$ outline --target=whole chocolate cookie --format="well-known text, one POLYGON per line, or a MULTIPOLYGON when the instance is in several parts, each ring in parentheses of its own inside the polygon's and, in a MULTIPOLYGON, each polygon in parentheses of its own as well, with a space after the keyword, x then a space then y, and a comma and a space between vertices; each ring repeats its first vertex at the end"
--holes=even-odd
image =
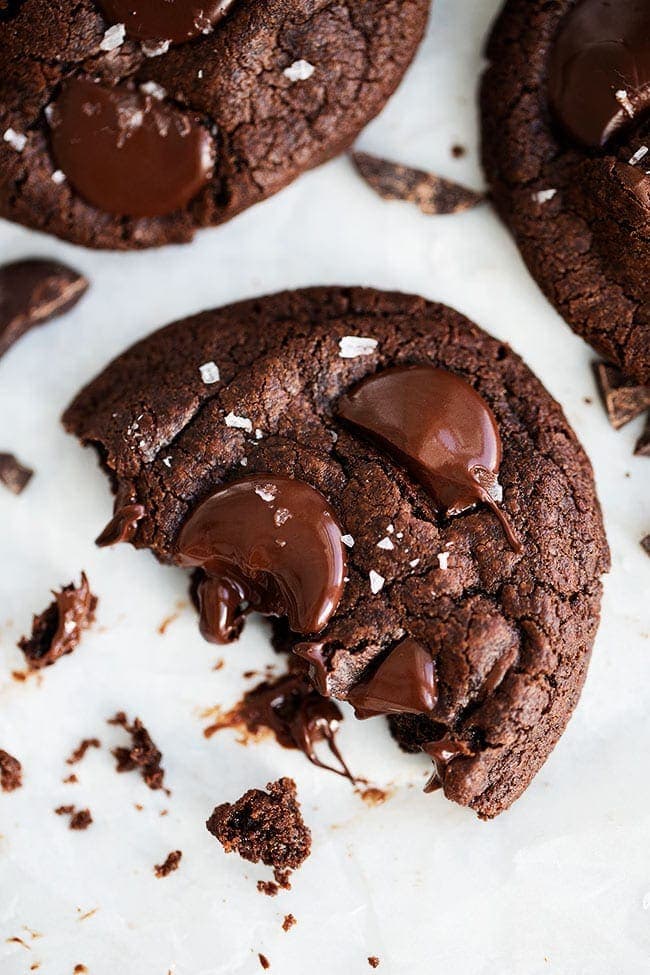
POLYGON ((0 216, 90 247, 128 249, 190 240, 197 228, 218 224, 284 187, 300 173, 335 156, 351 144, 363 126, 378 113, 397 86, 415 52, 426 24, 429 0, 235 0, 198 4, 175 0, 63 0, 53 5, 34 0, 0 2, 0 216))
POLYGON ((235 639, 251 608, 273 615, 277 644, 303 658, 320 692, 351 701, 360 717, 391 713, 396 733, 406 747, 430 752, 446 795, 490 818, 509 806, 526 787, 561 735, 580 694, 599 617, 602 573, 608 569, 608 552, 590 465, 559 407, 515 354, 450 308, 414 297, 363 289, 315 288, 243 302, 162 328, 121 355, 77 396, 62 418, 67 429, 95 448, 116 492, 116 515, 101 541, 129 540, 167 562, 197 567, 203 631, 211 640, 235 639))
POLYGON ((482 83, 483 159, 495 206, 515 237, 530 271, 567 323, 605 357, 643 385, 650 382, 650 114, 650 6, 646 0, 508 0, 495 26, 486 52, 490 62, 482 83))

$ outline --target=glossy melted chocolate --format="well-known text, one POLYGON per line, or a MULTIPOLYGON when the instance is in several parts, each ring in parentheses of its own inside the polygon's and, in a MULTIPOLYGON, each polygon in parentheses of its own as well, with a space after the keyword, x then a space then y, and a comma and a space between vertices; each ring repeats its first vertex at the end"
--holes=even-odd
POLYGON ((570 136, 579 142, 595 148, 605 145, 614 134, 650 107, 650 3, 646 0, 580 0, 562 22, 551 55, 549 69, 549 97, 556 116, 570 136))
POLYGON ((88 202, 106 212, 136 218, 162 216, 183 208, 210 179, 215 161, 215 147, 211 135, 188 114, 165 102, 133 91, 124 86, 106 87, 85 79, 73 79, 65 82, 50 115, 51 138, 53 153, 58 165, 81 196, 88 202))
POLYGON ((198 588, 202 632, 206 639, 218 643, 232 642, 241 631, 245 613, 254 610, 267 615, 287 616, 290 629, 299 634, 316 633, 323 629, 337 608, 343 589, 346 564, 340 529, 333 511, 322 494, 301 480, 266 474, 253 476, 230 484, 218 490, 201 503, 182 528, 177 548, 177 561, 182 566, 200 568, 205 575, 198 588))
POLYGON ((181 43, 201 34, 209 34, 214 25, 226 15, 235 0, 204 0, 198 3, 187 0, 99 0, 99 5, 108 20, 112 23, 124 23, 128 37, 144 41, 169 41, 173 43, 181 43))
POLYGON ((382 714, 400 713, 429 714, 437 704, 437 684, 435 663, 430 652, 417 641, 409 637, 394 647, 368 680, 357 684, 349 694, 347 700, 354 707, 356 717, 362 719, 382 714))
POLYGON ((379 444, 403 463, 428 491, 438 509, 449 515, 455 515, 481 502, 487 504, 500 520, 509 543, 516 552, 521 551, 521 546, 505 514, 496 503, 502 500, 502 490, 497 478, 502 452, 500 435, 493 413, 479 394, 465 381, 451 372, 430 366, 413 365, 390 368, 365 379, 338 402, 338 414, 379 444))

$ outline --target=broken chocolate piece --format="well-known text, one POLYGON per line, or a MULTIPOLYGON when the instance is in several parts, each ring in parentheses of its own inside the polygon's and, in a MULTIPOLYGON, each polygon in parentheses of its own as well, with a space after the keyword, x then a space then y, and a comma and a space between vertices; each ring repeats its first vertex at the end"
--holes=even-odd
POLYGON ((316 633, 323 629, 337 608, 343 591, 346 562, 342 534, 333 510, 323 495, 308 484, 296 478, 261 474, 230 483, 205 499, 191 515, 181 530, 176 559, 181 566, 203 569, 205 576, 198 586, 202 633, 207 640, 218 643, 229 643, 241 633, 245 613, 255 610, 266 615, 287 616, 292 631, 304 634, 316 633))
POLYGON ((611 424, 616 430, 621 428, 650 407, 650 386, 641 386, 626 378, 618 367, 604 362, 596 362, 593 367, 599 390, 611 424))
POLYGON ((76 764, 82 760, 89 748, 101 748, 101 742, 96 738, 89 738, 87 739, 83 739, 77 747, 66 761, 68 765, 76 764))
POLYGON ((4 750, 0 749, 0 787, 3 792, 10 792, 19 788, 22 784, 22 767, 20 762, 13 756, 4 750))
POLYGON ((210 33, 216 23, 225 16, 235 0, 202 0, 198 3, 193 0, 163 0, 99 0, 101 8, 111 23, 124 25, 128 37, 147 42, 153 41, 179 43, 185 42, 195 37, 210 33))
POLYGON ((37 669, 52 665, 62 656, 71 653, 78 645, 84 632, 94 621, 98 598, 91 593, 86 575, 82 572, 81 581, 78 587, 71 583, 58 592, 53 592, 54 600, 43 613, 33 618, 32 633, 29 638, 23 637, 17 645, 24 652, 30 668, 37 669))
POLYGON ((646 418, 644 429, 635 444, 634 455, 639 456, 650 457, 650 412, 646 418))
POLYGON ((396 200, 414 203, 426 215, 446 215, 461 212, 472 208, 484 200, 484 195, 426 171, 393 162, 361 152, 353 152, 352 158, 357 170, 374 191, 387 200, 396 200))
POLYGON ((223 729, 242 726, 253 735, 265 728, 270 729, 282 747, 300 749, 312 764, 345 777, 354 783, 355 779, 350 772, 338 748, 335 738, 338 727, 343 718, 341 711, 333 701, 320 695, 302 673, 288 673, 269 681, 264 681, 245 694, 241 702, 203 731, 206 738, 223 729), (324 740, 329 750, 338 763, 338 767, 328 765, 318 757, 315 745, 324 740))
POLYGON ((146 516, 146 511, 143 505, 134 503, 120 506, 111 519, 96 539, 95 544, 99 547, 107 547, 122 542, 131 541, 137 529, 138 522, 146 516))
POLYGON ((154 869, 155 875, 159 878, 164 878, 178 869, 182 856, 182 851, 177 850, 169 853, 165 861, 161 864, 155 865, 154 869))
POLYGON ((354 686, 346 699, 355 709, 355 716, 362 719, 381 714, 400 713, 426 714, 433 710, 437 701, 437 686, 435 662, 430 652, 417 641, 409 637, 405 639, 392 649, 369 678, 354 686))
POLYGON ((17 495, 21 494, 29 482, 33 475, 33 470, 21 464, 13 454, 7 453, 0 453, 0 482, 11 491, 17 495))
POLYGON ((45 259, 24 259, 0 267, 0 357, 25 333, 34 326, 40 325, 72 308, 88 288, 88 282, 82 275, 63 264, 45 259))
POLYGON ((69 829, 74 830, 85 830, 92 824, 93 820, 89 809, 77 810, 74 805, 64 805, 55 809, 56 815, 66 815, 70 816, 69 829))
POLYGON ((153 790, 164 789, 164 771, 161 766, 162 754, 153 741, 147 730, 139 718, 135 718, 134 722, 130 724, 124 712, 119 712, 107 723, 123 727, 126 732, 131 735, 132 740, 131 747, 117 747, 112 752, 117 761, 116 770, 121 773, 140 769, 143 778, 148 787, 153 790))
POLYGON ((221 844, 227 853, 235 851, 243 858, 254 863, 262 862, 280 871, 293 870, 299 867, 309 855, 311 847, 311 834, 303 819, 297 799, 295 781, 285 777, 266 785, 267 791, 252 788, 234 803, 225 803, 216 807, 206 824, 208 830, 221 844))

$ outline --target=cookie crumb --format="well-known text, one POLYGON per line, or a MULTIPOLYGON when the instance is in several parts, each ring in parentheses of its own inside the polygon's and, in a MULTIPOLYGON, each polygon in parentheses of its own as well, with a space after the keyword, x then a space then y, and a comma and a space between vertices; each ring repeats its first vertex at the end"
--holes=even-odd
POLYGON ((278 884, 273 881, 258 880, 257 883, 257 891, 267 896, 276 896, 279 892, 280 888, 278 884))
POLYGON ((289 913, 290 914, 285 915, 282 925, 283 931, 288 932, 295 924, 296 926, 297 921, 293 914, 289 913))
POLYGON ((66 815, 70 816, 69 827, 72 830, 86 830, 92 824, 93 819, 89 809, 77 810, 74 805, 62 805, 54 810, 57 815, 66 815))
POLYGON ((650 556, 650 534, 642 538, 640 543, 645 552, 650 556))
POLYGON ((460 158, 464 157, 467 153, 466 147, 460 144, 454 144, 451 149, 452 156, 455 158, 460 158))
POLYGON ((66 764, 71 765, 77 764, 79 762, 83 759, 87 751, 91 748, 99 749, 102 746, 100 740, 96 738, 89 738, 87 739, 83 739, 80 743, 66 760, 66 764))
POLYGON ((80 642, 84 631, 90 627, 95 619, 95 610, 99 599, 90 591, 87 576, 82 572, 80 586, 75 586, 72 582, 57 592, 53 592, 54 600, 43 613, 34 616, 31 637, 22 637, 17 646, 25 653, 30 669, 37 669, 52 665, 61 657, 72 652, 80 642))
POLYGON ((316 68, 311 63, 303 59, 300 59, 295 61, 283 71, 284 76, 288 78, 292 83, 309 79, 313 74, 316 68))
POLYGON ((261 967, 265 970, 268 970, 270 967, 270 963, 266 956, 261 953, 258 953, 258 956, 261 967))
POLYGON ((380 963, 380 959, 376 956, 369 956, 368 959, 368 963, 374 970, 378 967, 380 963))
POLYGON ((162 754, 153 741, 146 728, 137 716, 131 725, 124 712, 118 712, 113 718, 108 720, 108 724, 121 726, 132 738, 131 746, 114 748, 113 754, 117 761, 116 771, 121 773, 140 769, 143 778, 148 787, 153 790, 164 789, 164 771, 161 766, 162 754))
POLYGON ((78 784, 79 780, 76 774, 72 773, 62 780, 63 784, 78 784))
POLYGON ((156 877, 160 878, 164 878, 178 869, 182 856, 182 851, 178 850, 169 853, 165 861, 161 864, 153 866, 156 877))
POLYGON ((353 152, 352 157, 355 166, 362 177, 374 191, 384 199, 413 203, 426 215, 446 215, 463 212, 476 206, 484 200, 485 195, 429 172, 394 162, 362 152, 353 152))
POLYGON ((34 471, 20 463, 14 455, 10 453, 0 453, 0 482, 14 494, 19 495, 24 490, 34 474, 34 471))
POLYGON ((11 792, 21 787, 22 783, 22 765, 16 758, 4 750, 0 748, 0 787, 3 792, 11 792))

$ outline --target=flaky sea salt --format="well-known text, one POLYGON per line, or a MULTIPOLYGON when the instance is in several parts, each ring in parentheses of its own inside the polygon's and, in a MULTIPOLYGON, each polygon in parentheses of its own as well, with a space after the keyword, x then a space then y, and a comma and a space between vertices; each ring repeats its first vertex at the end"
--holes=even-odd
POLYGON ((260 498, 266 502, 272 502, 277 497, 277 488, 273 483, 268 483, 260 487, 255 488, 255 492, 260 498))
POLYGON ((160 41, 146 41, 141 44, 142 51, 145 56, 151 58, 163 55, 168 52, 171 42, 168 40, 164 40, 160 41))
POLYGON ((538 203, 542 204, 549 201, 554 198, 557 193, 557 189, 553 188, 548 188, 550 189, 541 190, 533 193, 532 196, 534 201, 538 203))
POLYGON ((360 357, 372 354, 376 349, 378 344, 377 340, 372 338, 359 336, 345 336, 339 340, 339 356, 344 359, 360 357))
POLYGON ((162 101, 166 97, 167 93, 165 88, 153 81, 148 81, 140 84, 140 90, 142 93, 147 94, 158 100, 162 101))
POLYGON ((248 459, 247 457, 243 457, 242 459, 241 457, 240 464, 241 466, 246 467, 248 464, 248 459))
POLYGON ((633 166, 642 160, 647 154, 649 150, 649 147, 645 145, 639 147, 629 160, 629 164, 633 166))
POLYGON ((292 516, 290 511, 286 508, 278 508, 274 514, 274 524, 278 527, 280 527, 286 523, 292 516))
POLYGON ((248 432, 252 432, 252 424, 251 420, 245 417, 237 415, 231 411, 226 416, 224 422, 227 427, 245 430, 248 432))
POLYGON ((393 550, 394 546, 393 542, 386 536, 377 543, 377 547, 384 550, 393 550))
POLYGON ((370 570, 369 575, 370 584, 371 592, 375 594, 379 593, 382 589, 385 583, 385 578, 374 570, 370 570))
POLYGON ((300 59, 295 61, 283 71, 284 76, 288 78, 292 82, 302 81, 310 78, 314 72, 315 68, 311 63, 303 59, 300 59))
POLYGON ((109 52, 121 46, 124 42, 126 34, 124 23, 119 23, 113 25, 106 30, 99 46, 102 51, 109 52))
POLYGON ((631 119, 634 117, 634 108, 629 98, 628 93, 625 89, 620 89, 615 92, 615 97, 623 109, 631 119))
POLYGON ((16 131, 9 126, 4 133, 3 140, 9 144, 16 152, 22 152, 27 142, 27 136, 16 131))
POLYGON ((51 178, 52 182, 58 185, 63 184, 66 180, 65 175, 62 170, 58 169, 52 173, 51 178))
POLYGON ((263 439, 264 435, 263 431, 261 429, 257 428, 255 430, 255 440, 259 440, 263 439))
POLYGON ((220 381, 220 372, 218 367, 212 360, 203 364, 199 368, 199 370, 203 383, 208 385, 216 383, 220 381))
POLYGON ((350 534, 346 534, 341 536, 341 541, 346 547, 351 548, 354 546, 354 538, 350 534))
POLYGON ((442 552, 437 554, 437 559, 439 564, 439 568, 446 571, 448 568, 448 562, 450 554, 449 552, 442 552))
POLYGON ((166 467, 171 468, 171 462, 172 460, 171 455, 169 455, 164 458, 163 458, 162 462, 166 467))
POLYGON ((414 568, 418 566, 420 562, 420 558, 415 558, 409 562, 410 567, 414 568))

